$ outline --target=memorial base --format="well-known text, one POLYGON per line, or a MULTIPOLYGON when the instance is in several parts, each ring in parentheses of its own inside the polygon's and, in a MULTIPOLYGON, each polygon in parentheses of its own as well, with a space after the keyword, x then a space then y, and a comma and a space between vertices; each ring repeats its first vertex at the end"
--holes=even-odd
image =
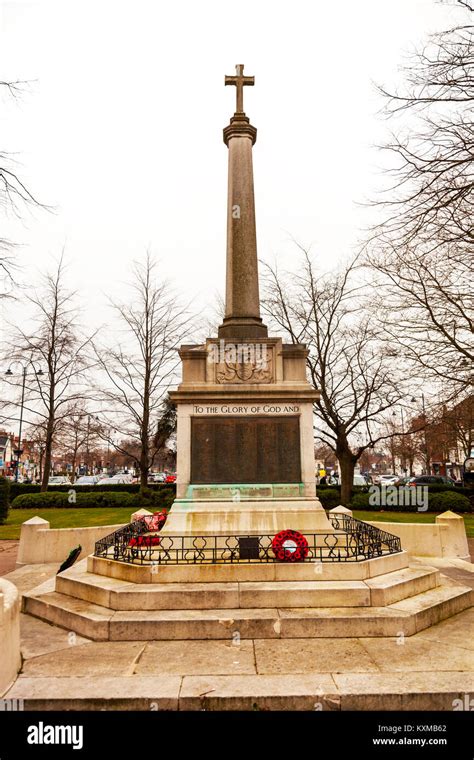
POLYGON ((322 532, 329 533, 334 529, 317 497, 304 496, 304 484, 284 484, 244 486, 240 485, 198 486, 189 486, 186 497, 175 500, 161 534, 173 536, 202 535, 274 534, 287 529, 310 533, 322 532))

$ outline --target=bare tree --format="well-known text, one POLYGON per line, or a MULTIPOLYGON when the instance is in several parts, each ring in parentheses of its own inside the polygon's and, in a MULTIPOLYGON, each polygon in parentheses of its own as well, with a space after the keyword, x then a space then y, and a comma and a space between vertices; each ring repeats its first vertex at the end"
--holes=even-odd
MULTIPOLYGON (((424 48, 413 56, 405 69, 405 86, 403 91, 390 92, 380 88, 386 100, 386 114, 396 122, 398 130, 384 147, 391 159, 393 183, 378 203, 383 212, 383 219, 371 232, 368 247, 368 261, 378 274, 381 303, 385 313, 388 337, 392 345, 429 379, 450 386, 452 396, 467 389, 472 381, 474 310, 474 298, 470 281, 474 251, 474 235, 472 223, 474 208, 474 25, 466 23, 430 36, 424 48)), ((467 3, 459 3, 467 14, 474 9, 467 3)))
POLYGON ((72 475, 72 482, 75 481, 76 470, 80 452, 84 452, 84 460, 88 467, 91 439, 97 442, 99 430, 97 423, 92 415, 84 408, 83 404, 79 405, 76 404, 65 410, 64 423, 62 427, 61 446, 65 453, 71 465, 72 475))
POLYGON ((37 474, 39 477, 40 482, 42 480, 43 469, 45 450, 46 426, 44 420, 39 419, 37 420, 32 420, 28 426, 26 437, 31 451, 35 459, 35 465, 37 462, 38 468, 37 474))
POLYGON ((170 410, 162 409, 170 387, 175 380, 179 361, 177 350, 189 325, 189 319, 186 310, 179 304, 168 282, 156 280, 156 264, 148 253, 143 263, 135 264, 133 271, 133 298, 129 304, 112 304, 123 333, 123 343, 97 351, 97 360, 102 373, 102 380, 97 389, 97 398, 101 401, 103 439, 117 451, 129 457, 139 472, 141 487, 146 487, 150 470, 163 444, 163 431, 169 427, 170 410))
POLYGON ((370 263, 378 274, 376 278, 380 318, 383 322, 385 338, 393 349, 410 364, 411 370, 442 387, 448 399, 466 391, 472 383, 472 367, 474 359, 474 298, 470 281, 471 262, 466 255, 464 260, 453 251, 420 252, 418 248, 405 249, 393 247, 378 251, 370 257, 370 263))
MULTIPOLYGON (((86 355, 94 336, 83 336, 79 327, 79 311, 75 304, 75 293, 67 288, 65 280, 65 267, 62 255, 54 270, 43 276, 40 288, 24 296, 33 309, 33 328, 29 332, 17 326, 12 326, 13 339, 10 350, 10 357, 21 360, 34 371, 27 374, 26 391, 24 407, 27 414, 39 418, 45 429, 44 463, 41 488, 46 491, 50 474, 53 445, 60 427, 70 414, 71 406, 85 399, 85 374, 90 362, 86 355)), ((11 398, 10 403, 18 409, 18 401, 11 398)), ((11 387, 18 387, 18 381, 12 378, 11 387)))
MULTIPOLYGON (((23 209, 30 207, 36 207, 47 208, 44 204, 40 203, 28 188, 20 176, 18 170, 18 164, 10 153, 0 150, 0 207, 5 212, 9 211, 19 218, 23 209)), ((0 239, 0 297, 10 295, 14 282, 14 274, 18 268, 13 255, 14 244, 2 235, 0 239)), ((11 81, 0 81, 0 89, 16 100, 20 98, 29 83, 21 80, 11 81)))
POLYGON ((373 322, 362 294, 363 288, 356 281, 357 260, 350 263, 339 273, 320 276, 307 250, 301 249, 303 254, 299 273, 281 277, 277 269, 267 266, 265 310, 271 320, 282 329, 292 342, 306 344, 309 351, 308 370, 314 388, 320 390, 321 398, 314 405, 314 411, 319 423, 315 437, 329 446, 335 453, 340 464, 342 502, 347 504, 350 499, 355 465, 365 450, 392 436, 393 432, 384 432, 381 428, 383 417, 404 395, 403 385, 392 359, 378 339, 378 326, 373 322))
POLYGON ((471 452, 474 448, 474 395, 470 394, 469 396, 449 409, 444 408, 443 419, 449 433, 454 448, 458 448, 465 459, 471 456, 471 452))

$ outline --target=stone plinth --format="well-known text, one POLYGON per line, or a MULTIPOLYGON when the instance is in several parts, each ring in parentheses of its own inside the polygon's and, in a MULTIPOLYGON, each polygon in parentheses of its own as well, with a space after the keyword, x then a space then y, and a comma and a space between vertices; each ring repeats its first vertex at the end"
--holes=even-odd
POLYGON ((164 529, 168 535, 190 535, 223 533, 274 533, 284 529, 332 532, 332 527, 316 495, 313 444, 313 403, 319 396, 306 379, 306 347, 297 345, 286 346, 278 337, 243 343, 209 338, 204 346, 184 346, 180 352, 183 363, 183 379, 177 391, 170 396, 177 405, 177 496, 164 529))
POLYGON ((232 501, 200 500, 186 499, 176 500, 160 535, 178 536, 183 535, 211 535, 216 534, 235 535, 239 534, 260 535, 266 534, 273 535, 283 530, 290 529, 308 533, 324 532, 329 533, 334 531, 319 501, 315 499, 269 499, 232 501))

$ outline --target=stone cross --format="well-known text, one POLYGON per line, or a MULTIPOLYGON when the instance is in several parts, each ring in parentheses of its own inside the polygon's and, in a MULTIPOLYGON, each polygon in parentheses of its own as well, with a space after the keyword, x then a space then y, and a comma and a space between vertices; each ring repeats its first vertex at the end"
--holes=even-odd
POLYGON ((236 66, 236 76, 225 76, 225 85, 236 85, 236 113, 244 113, 243 104, 243 86, 253 86, 255 82, 255 76, 243 76, 244 64, 240 64, 236 66))

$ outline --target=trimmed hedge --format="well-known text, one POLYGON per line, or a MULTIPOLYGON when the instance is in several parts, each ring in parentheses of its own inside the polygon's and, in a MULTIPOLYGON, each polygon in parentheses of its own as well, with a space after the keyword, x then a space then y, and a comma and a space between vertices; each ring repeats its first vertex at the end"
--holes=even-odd
MULTIPOLYGON (((428 492, 428 512, 442 512, 449 510, 456 512, 464 513, 473 511, 470 500, 466 496, 454 492, 454 489, 448 487, 450 492, 432 493, 428 492)), ((398 512, 417 512, 419 508, 418 504, 407 503, 405 501, 399 505, 386 504, 388 505, 371 504, 369 501, 371 494, 367 493, 359 493, 352 496, 350 507, 354 510, 381 511, 379 510, 398 512)))
POLYGON ((470 500, 464 495, 457 493, 450 493, 443 492, 439 493, 429 494, 428 505, 429 503, 429 511, 442 512, 449 510, 463 513, 472 511, 472 506, 470 500))
POLYGON ((428 489, 429 493, 437 493, 446 492, 458 494, 468 497, 473 495, 473 489, 460 486, 451 486, 444 484, 432 484, 428 485, 428 489))
POLYGON ((317 497, 320 501, 324 509, 328 510, 340 505, 341 501, 340 488, 335 487, 333 488, 321 488, 317 487, 317 497))
MULTIPOLYGON (((124 483, 126 484, 82 485, 77 486, 73 484, 54 486, 49 487, 47 492, 62 493, 74 489, 81 493, 115 492, 138 493, 140 489, 140 483, 124 483)), ((39 484, 26 484, 11 482, 10 500, 13 501, 18 496, 26 494, 33 494, 40 493, 41 488, 39 484)), ((151 483, 146 488, 151 491, 159 491, 162 489, 176 489, 175 484, 155 483, 151 483)))
POLYGON ((167 488, 157 492, 151 491, 144 496, 137 493, 125 493, 116 491, 100 492, 74 492, 74 500, 71 499, 71 494, 67 492, 50 491, 42 493, 24 494, 16 497, 12 504, 12 509, 76 508, 117 507, 129 508, 131 511, 143 508, 157 511, 170 508, 175 498, 175 488, 167 488))
POLYGON ((0 525, 4 523, 8 517, 8 513, 10 504, 10 481, 8 478, 0 477, 0 525))

